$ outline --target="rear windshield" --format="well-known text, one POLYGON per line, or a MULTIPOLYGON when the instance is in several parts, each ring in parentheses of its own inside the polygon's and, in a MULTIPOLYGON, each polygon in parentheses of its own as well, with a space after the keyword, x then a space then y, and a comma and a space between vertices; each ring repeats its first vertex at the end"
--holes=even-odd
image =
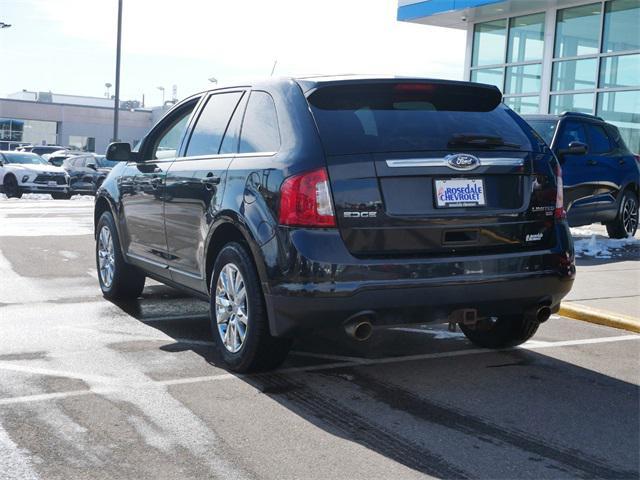
POLYGON ((517 115, 501 104, 501 94, 496 90, 481 86, 416 83, 374 83, 370 84, 353 84, 322 87, 311 94, 308 99, 327 154, 345 154, 427 150, 460 150, 481 148, 531 150, 531 141, 516 120, 517 115))
POLYGON ((557 126, 558 122, 557 120, 526 120, 536 132, 543 138, 547 145, 551 145, 552 140, 557 126))

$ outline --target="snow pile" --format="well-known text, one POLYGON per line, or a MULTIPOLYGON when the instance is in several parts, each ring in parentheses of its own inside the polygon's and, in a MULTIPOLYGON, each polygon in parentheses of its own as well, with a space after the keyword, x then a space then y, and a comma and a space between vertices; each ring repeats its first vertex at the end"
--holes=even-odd
POLYGON ((621 239, 613 239, 603 236, 601 232, 597 231, 591 227, 582 227, 580 228, 572 228, 571 231, 574 238, 574 244, 576 257, 592 257, 598 259, 609 259, 615 256, 622 254, 630 249, 635 249, 640 247, 640 238, 636 237, 632 237, 621 239))
MULTIPOLYGON (((21 198, 7 198, 5 194, 0 194, 0 201, 6 201, 19 202, 25 200, 34 201, 42 201, 46 200, 51 201, 52 199, 51 195, 45 194, 25 193, 21 198)), ((94 201, 94 197, 89 195, 75 195, 71 197, 71 200, 82 201, 94 201)))

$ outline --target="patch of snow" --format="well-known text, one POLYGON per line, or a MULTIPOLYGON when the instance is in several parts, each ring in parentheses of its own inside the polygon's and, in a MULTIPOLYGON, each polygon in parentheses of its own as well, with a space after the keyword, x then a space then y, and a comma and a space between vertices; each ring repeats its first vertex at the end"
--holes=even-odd
POLYGON ((601 259, 608 259, 622 252, 629 247, 640 247, 640 239, 636 237, 632 237, 621 239, 614 239, 599 237, 594 233, 588 238, 574 239, 574 245, 577 258, 578 257, 586 256, 601 259))

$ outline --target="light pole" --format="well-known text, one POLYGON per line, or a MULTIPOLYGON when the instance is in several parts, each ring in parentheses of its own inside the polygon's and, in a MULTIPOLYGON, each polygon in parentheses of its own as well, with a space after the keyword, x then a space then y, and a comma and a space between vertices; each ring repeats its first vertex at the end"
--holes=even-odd
POLYGON ((164 107, 165 99, 165 88, 163 86, 159 86, 156 88, 162 92, 162 104, 164 107))
POLYGON ((8 28, 12 26, 11 24, 6 24, 8 23, 2 22, 0 20, 0 29, 3 29, 8 28))
POLYGON ((111 88, 112 84, 107 82, 106 84, 105 82, 106 92, 106 98, 110 98, 110 91, 109 89, 111 88))
POLYGON ((122 11, 123 4, 122 0, 118 0, 117 38, 116 61, 115 87, 114 112, 113 142, 118 140, 118 122, 120 94, 120 70, 121 48, 122 11))

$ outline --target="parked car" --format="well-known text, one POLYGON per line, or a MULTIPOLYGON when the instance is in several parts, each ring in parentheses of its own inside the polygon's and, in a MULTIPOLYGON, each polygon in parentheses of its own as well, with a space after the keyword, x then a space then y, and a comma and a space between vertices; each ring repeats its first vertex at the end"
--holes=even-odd
POLYGON ((321 328, 342 327, 355 339, 366 340, 374 327, 440 321, 459 327, 474 344, 495 349, 519 344, 529 339, 569 292, 575 275, 573 244, 564 214, 558 162, 548 147, 523 119, 501 103, 501 94, 495 87, 464 82, 417 79, 321 77, 301 79, 274 79, 253 85, 212 90, 188 98, 174 106, 148 133, 134 152, 127 143, 112 143, 107 150, 107 158, 119 162, 98 191, 95 207, 96 256, 100 286, 106 298, 121 301, 140 296, 147 276, 210 301, 213 336, 226 365, 234 371, 269 369, 282 362, 295 335, 321 328))
POLYGON ((623 238, 635 235, 638 225, 638 217, 640 177, 640 156, 633 154, 626 145, 617 127, 605 122, 602 118, 586 114, 567 112, 560 115, 523 115, 529 123, 545 140, 559 159, 562 166, 564 187, 564 202, 570 226, 579 226, 600 222, 606 226, 608 234, 611 238, 623 238))
POLYGON ((50 164, 55 166, 62 167, 65 160, 69 159, 68 158, 84 154, 84 152, 77 150, 73 150, 63 149, 47 154, 43 154, 43 158, 45 158, 50 164))
POLYGON ((70 178, 70 194, 87 194, 94 195, 108 174, 115 163, 109 161, 102 155, 96 155, 92 153, 69 156, 63 161, 62 166, 67 172, 70 178))
POLYGON ((50 154, 60 150, 64 150, 64 147, 56 145, 37 145, 35 146, 32 145, 28 146, 23 146, 18 148, 17 150, 25 152, 29 152, 34 153, 41 156, 46 154, 50 154))
POLYGON ((62 168, 53 166, 37 154, 28 152, 2 151, 0 155, 0 191, 10 198, 19 198, 25 193, 48 193, 55 199, 63 199, 69 197, 69 176, 62 168))

